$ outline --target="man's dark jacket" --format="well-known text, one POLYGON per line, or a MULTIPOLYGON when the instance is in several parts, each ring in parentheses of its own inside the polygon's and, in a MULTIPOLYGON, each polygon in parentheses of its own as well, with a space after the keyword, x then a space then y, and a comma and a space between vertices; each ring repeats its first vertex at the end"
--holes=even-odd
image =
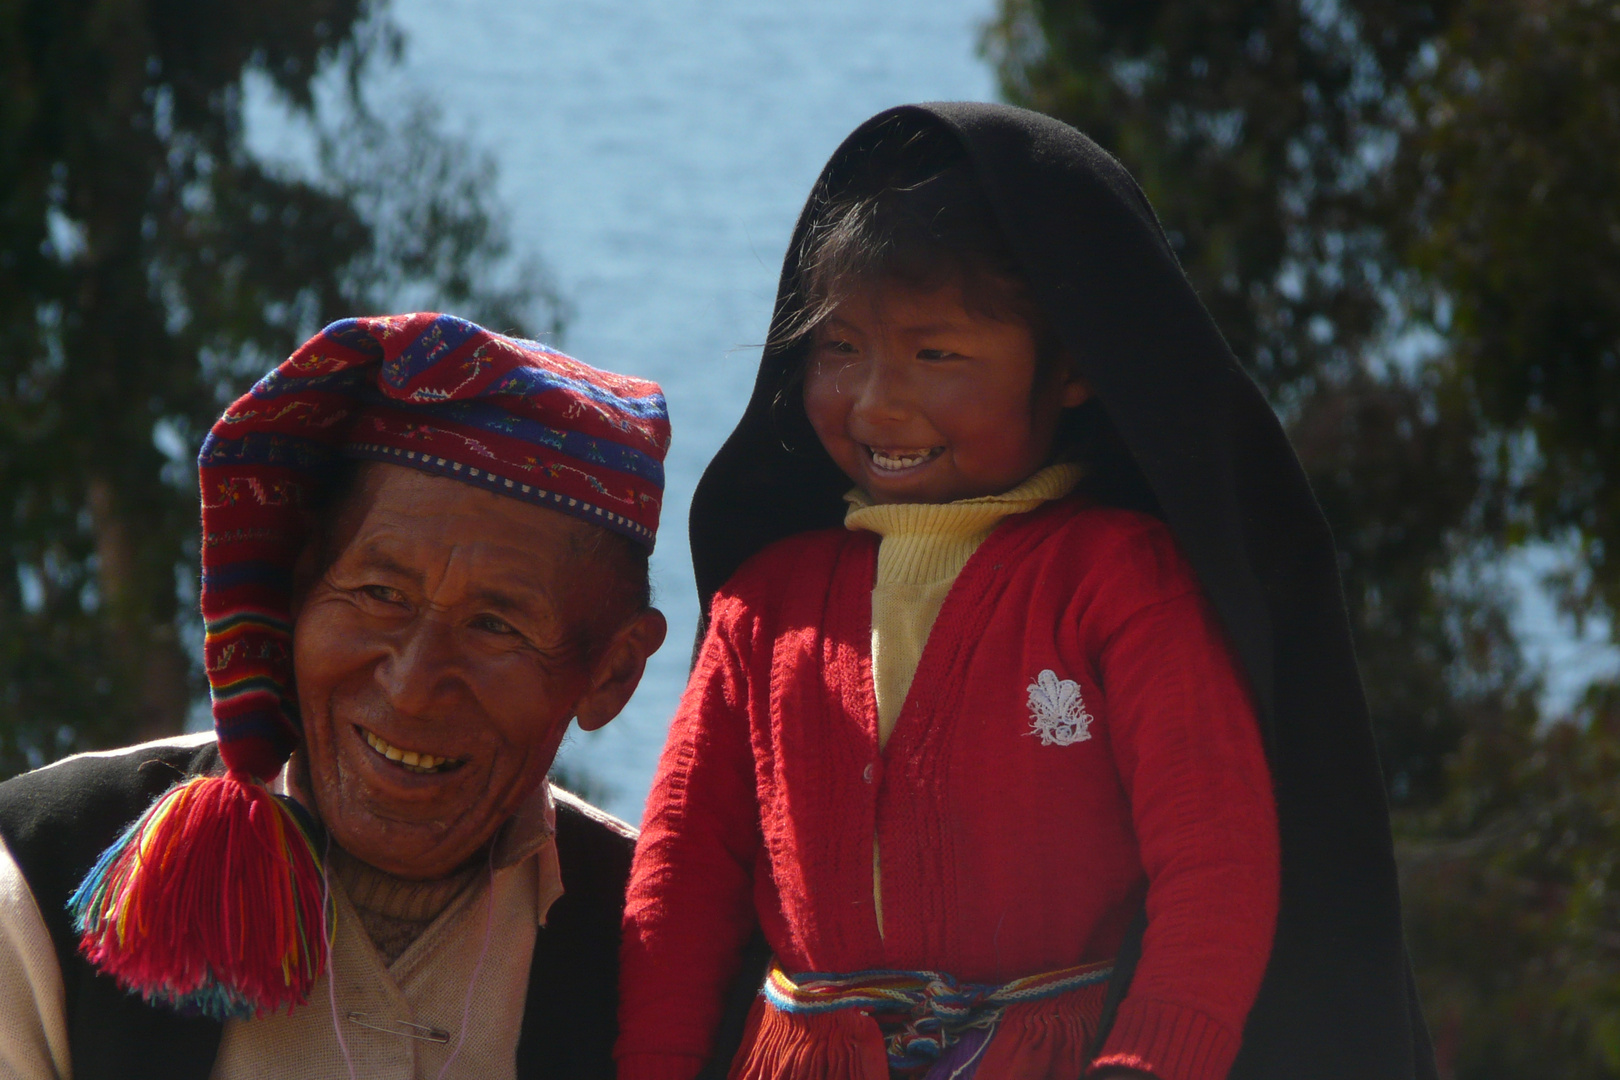
MULTIPOLYGON (((63 977, 74 1080, 207 1080, 218 1050, 223 1025, 206 1019, 180 1016, 125 992, 79 957, 66 900, 102 851, 167 788, 184 777, 223 771, 215 744, 151 744, 120 753, 81 757, 0 783, 0 832, 29 884, 54 943, 63 977)), ((519 1079, 610 1080, 614 1074, 611 1052, 616 1033, 617 958, 624 893, 634 841, 626 832, 564 804, 557 806, 556 840, 565 893, 553 906, 536 938, 525 1013, 516 1054, 519 1079)))

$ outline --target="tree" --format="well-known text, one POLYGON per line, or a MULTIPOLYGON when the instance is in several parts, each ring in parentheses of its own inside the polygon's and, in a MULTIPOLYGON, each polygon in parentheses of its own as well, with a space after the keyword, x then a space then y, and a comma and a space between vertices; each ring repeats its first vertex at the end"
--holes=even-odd
POLYGON ((1474 729, 1453 764, 1451 792, 1444 806, 1409 826, 1400 848, 1408 935, 1443 1075, 1461 1080, 1525 1080, 1553 1076, 1566 1080, 1599 1080, 1620 1074, 1620 784, 1620 695, 1609 687, 1593 690, 1576 717, 1540 727, 1522 721, 1474 729))
MULTIPOLYGON (((1576 571, 1558 583, 1570 611, 1614 615, 1620 596, 1620 243, 1620 20, 1613 6, 1573 0, 1504 5, 1472 0, 1462 4, 1416 65, 1405 89, 1407 117, 1389 189, 1404 214, 1397 249, 1422 275, 1429 302, 1414 306, 1446 341, 1437 365, 1488 426, 1495 452, 1481 463, 1505 487, 1514 537, 1566 543, 1579 553, 1576 571)), ((1456 1078, 1611 1077, 1620 1074, 1620 833, 1620 688, 1612 680, 1592 687, 1572 716, 1474 728, 1450 768, 1450 795, 1434 815, 1411 824, 1404 854, 1414 957, 1447 1062, 1456 1078)))
POLYGON ((1236 352, 1282 413, 1334 530, 1374 724, 1392 797, 1400 804, 1430 804, 1442 795, 1444 762, 1476 714, 1512 710, 1532 687, 1512 641, 1502 596, 1486 578, 1462 570, 1490 556, 1491 533, 1479 527, 1500 512, 1479 458, 1479 427, 1469 403, 1429 374, 1391 364, 1385 348, 1408 269, 1394 251, 1384 177, 1400 132, 1390 93, 1448 16, 1452 0, 1416 4, 1373 0, 1339 6, 1273 0, 1206 4, 1059 0, 1004 0, 983 41, 1008 98, 1072 122, 1122 159, 1143 184, 1187 273, 1236 352))
POLYGON ((1583 556, 1562 586, 1569 611, 1614 616, 1620 595, 1620 108, 1620 20, 1613 5, 1584 0, 1297 3, 1123 4, 1110 0, 1003 0, 985 41, 1010 97, 1065 117, 1097 136, 1141 176, 1194 283, 1284 417, 1336 533, 1373 720, 1396 803, 1408 936, 1445 1076, 1466 1080, 1620 1075, 1620 804, 1620 685, 1595 684, 1571 716, 1543 717, 1492 569, 1517 544, 1565 542, 1583 556))
POLYGON ((1502 469, 1518 487, 1518 524, 1544 539, 1576 538, 1591 574, 1574 581, 1568 599, 1577 609, 1620 609, 1620 307, 1620 17, 1612 5, 1579 0, 1500 5, 1475 1, 1463 6, 1428 54, 1409 90, 1411 121, 1404 133, 1396 190, 1399 202, 1412 208, 1403 236, 1406 256, 1427 275, 1435 296, 1433 317, 1448 341, 1453 377, 1465 382, 1480 411, 1502 434, 1502 469))
POLYGON ((483 163, 418 115, 392 125, 371 114, 360 91, 366 70, 398 56, 399 36, 364 0, 20 0, 0 7, 0 482, 12 505, 0 535, 0 776, 67 752, 178 731, 202 682, 194 665, 197 495, 193 461, 202 433, 223 404, 326 320, 411 297, 513 329, 556 312, 541 284, 511 260, 481 183, 483 163), (307 172, 259 161, 246 148, 243 106, 248 78, 261 77, 320 138, 319 168, 307 172))

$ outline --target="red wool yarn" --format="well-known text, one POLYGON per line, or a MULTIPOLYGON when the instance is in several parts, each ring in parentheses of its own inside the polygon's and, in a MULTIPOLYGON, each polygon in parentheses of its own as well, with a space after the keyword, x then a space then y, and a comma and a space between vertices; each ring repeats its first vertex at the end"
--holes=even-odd
POLYGON ((286 806, 259 784, 232 777, 199 777, 171 789, 111 848, 72 899, 80 913, 81 949, 90 961, 125 987, 177 1005, 189 1005, 213 1017, 257 1015, 305 1002, 323 964, 321 872, 308 834, 286 806))

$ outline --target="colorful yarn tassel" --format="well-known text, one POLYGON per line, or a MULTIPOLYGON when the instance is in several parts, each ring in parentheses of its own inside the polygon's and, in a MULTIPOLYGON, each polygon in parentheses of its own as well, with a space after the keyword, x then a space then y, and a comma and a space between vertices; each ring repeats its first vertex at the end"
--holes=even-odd
POLYGON ((324 965, 321 870, 311 839, 291 810, 259 783, 228 777, 199 777, 170 788, 100 858, 68 902, 81 936, 80 950, 92 964, 150 1002, 217 1019, 248 1018, 305 1003, 324 965))
POLYGON ((876 1022, 866 1012, 854 1008, 812 1013, 781 1012, 763 996, 756 998, 748 1018, 740 1050, 732 1064, 727 1080, 890 1080, 891 1075, 883 1037, 876 1022))

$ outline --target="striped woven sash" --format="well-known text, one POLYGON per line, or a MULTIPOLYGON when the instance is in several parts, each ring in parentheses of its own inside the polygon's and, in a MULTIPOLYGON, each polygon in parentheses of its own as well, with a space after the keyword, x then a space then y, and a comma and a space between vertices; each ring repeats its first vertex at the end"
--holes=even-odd
POLYGON ((867 971, 846 975, 806 974, 792 978, 773 962, 761 992, 770 1005, 785 1014, 812 1015, 843 1009, 857 1009, 872 1015, 882 1028, 889 1067, 898 1070, 914 1070, 935 1064, 943 1058, 960 1056, 952 1050, 964 1041, 979 1049, 990 1043, 1007 1007, 1054 998, 1082 988, 1105 984, 1113 972, 1111 960, 1024 977, 1004 984, 961 983, 942 973, 911 971, 867 971))

